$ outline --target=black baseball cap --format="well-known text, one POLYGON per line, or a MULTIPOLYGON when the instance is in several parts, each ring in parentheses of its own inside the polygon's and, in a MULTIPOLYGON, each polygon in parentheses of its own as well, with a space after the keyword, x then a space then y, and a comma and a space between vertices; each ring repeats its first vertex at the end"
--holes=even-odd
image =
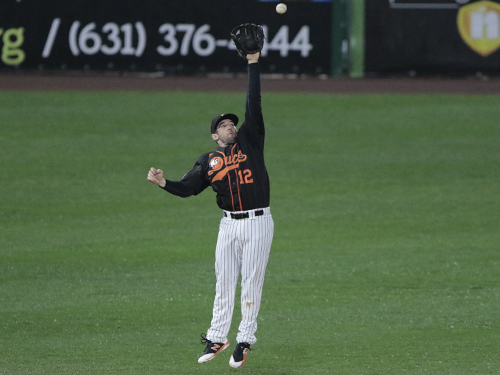
POLYGON ((211 134, 217 133, 216 132, 218 124, 223 120, 228 119, 229 119, 233 122, 235 126, 237 125, 239 120, 237 116, 234 114, 229 113, 227 114, 222 114, 212 119, 211 124, 211 134))

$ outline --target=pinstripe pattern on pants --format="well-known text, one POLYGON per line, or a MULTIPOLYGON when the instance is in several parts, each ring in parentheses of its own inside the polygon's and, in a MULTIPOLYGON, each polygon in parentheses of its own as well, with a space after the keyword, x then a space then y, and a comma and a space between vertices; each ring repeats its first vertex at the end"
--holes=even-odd
POLYGON ((255 334, 257 327, 257 316, 260 309, 265 272, 269 257, 274 231, 274 224, 269 208, 265 208, 262 216, 251 216, 246 219, 236 220, 223 216, 220 225, 215 258, 216 289, 211 326, 207 333, 207 338, 213 342, 225 342, 230 329, 235 301, 235 295, 238 279, 241 273, 241 311, 242 315, 238 334, 236 338, 237 342, 246 342, 253 345, 257 340, 255 334))

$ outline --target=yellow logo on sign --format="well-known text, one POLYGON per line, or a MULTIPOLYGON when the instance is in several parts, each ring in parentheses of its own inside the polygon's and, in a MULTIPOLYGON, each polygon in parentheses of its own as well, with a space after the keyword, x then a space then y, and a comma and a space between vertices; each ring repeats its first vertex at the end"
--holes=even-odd
POLYGON ((458 12, 457 22, 459 31, 462 38, 470 48, 479 54, 485 57, 496 51, 500 46, 500 4, 490 1, 481 1, 461 7, 458 12))

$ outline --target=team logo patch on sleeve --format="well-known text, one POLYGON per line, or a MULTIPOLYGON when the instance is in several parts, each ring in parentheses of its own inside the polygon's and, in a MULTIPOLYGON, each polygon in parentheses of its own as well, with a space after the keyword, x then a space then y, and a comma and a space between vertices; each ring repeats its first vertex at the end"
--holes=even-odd
POLYGON ((209 166, 211 170, 209 173, 210 174, 211 174, 219 170, 223 167, 223 159, 220 157, 215 157, 210 161, 209 166))

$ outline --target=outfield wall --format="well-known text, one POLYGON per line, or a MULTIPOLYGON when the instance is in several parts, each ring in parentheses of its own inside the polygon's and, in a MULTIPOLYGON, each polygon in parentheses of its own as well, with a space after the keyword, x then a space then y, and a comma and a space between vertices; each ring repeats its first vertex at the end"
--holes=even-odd
POLYGON ((359 77, 366 75, 408 74, 412 75, 441 74, 447 75, 500 74, 500 0, 282 0, 289 5, 285 15, 275 13, 276 0, 72 0, 0 0, 0 71, 25 71, 29 70, 52 71, 159 71, 172 74, 243 72, 245 67, 229 38, 230 29, 241 23, 250 22, 263 24, 267 40, 262 55, 261 66, 264 73, 349 75, 359 77))

